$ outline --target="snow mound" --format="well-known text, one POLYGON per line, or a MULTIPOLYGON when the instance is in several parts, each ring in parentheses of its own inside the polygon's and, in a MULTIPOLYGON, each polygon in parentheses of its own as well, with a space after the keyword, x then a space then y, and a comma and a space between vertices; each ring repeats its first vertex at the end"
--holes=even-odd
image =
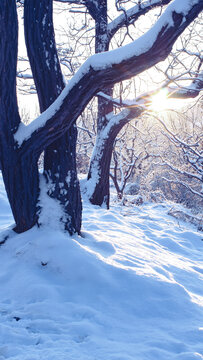
POLYGON ((71 237, 57 229, 47 227, 35 228, 23 234, 18 235, 9 230, 12 219, 3 188, 0 182, 0 237, 9 236, 5 244, 0 247, 0 261, 1 265, 0 276, 0 359, 23 360, 169 360, 203 360, 203 298, 202 281, 203 277, 202 254, 202 234, 187 224, 180 224, 167 214, 169 206, 146 204, 139 208, 135 206, 130 208, 115 205, 109 211, 84 203, 83 227, 82 236, 71 237))

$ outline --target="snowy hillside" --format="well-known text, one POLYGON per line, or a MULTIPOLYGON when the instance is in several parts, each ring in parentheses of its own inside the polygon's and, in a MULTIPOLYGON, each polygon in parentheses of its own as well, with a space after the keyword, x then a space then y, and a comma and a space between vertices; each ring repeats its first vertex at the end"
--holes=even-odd
POLYGON ((40 229, 33 229, 26 233, 19 235, 13 234, 8 228, 13 222, 1 179, 0 177, 0 242, 8 234, 10 235, 5 244, 0 247, 0 359, 24 360, 203 360, 203 257, 203 233, 196 231, 195 227, 180 222, 167 215, 170 205, 146 204, 140 207, 121 207, 114 204, 110 211, 91 206, 84 201, 83 226, 82 237, 75 236, 71 238, 50 224, 40 229))

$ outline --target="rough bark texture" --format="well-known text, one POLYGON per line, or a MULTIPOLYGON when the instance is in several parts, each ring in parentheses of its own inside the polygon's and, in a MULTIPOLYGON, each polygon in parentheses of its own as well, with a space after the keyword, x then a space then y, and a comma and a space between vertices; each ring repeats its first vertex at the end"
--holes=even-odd
MULTIPOLYGON (((97 6, 94 13, 92 15, 95 21, 95 53, 99 53, 108 51, 109 49, 109 40, 107 35, 108 33, 108 27, 107 4, 107 0, 98 0, 97 2, 97 6)), ((101 130, 105 124, 106 116, 106 114, 110 113, 113 109, 112 103, 100 97, 98 99, 98 103, 97 126, 97 131, 101 130)), ((107 95, 112 96, 113 92, 113 90, 111 86, 110 88, 106 88, 102 90, 107 94, 107 95)))
MULTIPOLYGON (((90 14, 95 21, 95 53, 105 52, 109 50, 109 43, 110 41, 108 37, 108 27, 107 4, 107 0, 97 0, 96 2, 92 2, 91 0, 86 2, 87 9, 88 9, 90 14)), ((113 104, 102 98, 100 96, 98 99, 98 104, 97 127, 97 131, 101 130, 104 124, 106 117, 104 116, 113 110, 113 104)), ((110 96, 112 96, 113 91, 111 86, 110 88, 103 89, 104 92, 110 96)))
POLYGON ((98 154, 98 156, 92 157, 88 174, 88 180, 89 180, 98 174, 98 181, 94 185, 94 190, 89 199, 92 204, 101 206, 104 205, 109 209, 110 192, 109 187, 109 177, 111 158, 114 142, 114 138, 110 137, 104 141, 103 146, 98 154))
MULTIPOLYGON (((53 11, 52 6, 52 0, 25 0, 24 5, 24 21, 26 45, 29 58, 38 95, 41 112, 45 111, 58 96, 64 88, 64 83, 56 49, 54 32, 52 15, 53 11)), ((79 182, 77 178, 76 161, 76 153, 77 127, 73 124, 62 136, 47 147, 44 153, 44 174, 46 179, 48 191, 47 192, 49 196, 58 200, 63 208, 64 214, 62 219, 65 229, 71 234, 76 232, 80 233, 82 210, 79 182)))
MULTIPOLYGON (((96 168, 100 172, 97 174, 98 178, 98 181, 94 188, 92 196, 90 198, 90 202, 95 205, 99 205, 106 204, 107 208, 109 208, 109 172, 113 147, 113 143, 111 139, 107 139, 105 144, 102 148, 98 149, 98 153, 91 158, 90 165, 88 173, 88 180, 94 177, 94 172, 96 168)), ((99 53, 104 52, 109 50, 108 26, 107 7, 107 0, 99 0, 96 7, 92 9, 88 7, 89 12, 95 21, 95 53, 99 53)), ((97 142, 101 132, 107 124, 106 115, 113 111, 113 107, 112 103, 106 100, 101 97, 98 97, 97 118, 97 135, 96 142, 97 142)), ((103 89, 106 95, 113 96, 113 91, 112 87, 103 89)))
POLYGON ((13 214, 16 223, 15 232, 22 232, 32 227, 37 221, 37 202, 39 191, 37 161, 37 152, 33 152, 31 146, 29 154, 20 154, 16 149, 16 145, 14 141, 13 135, 20 123, 20 118, 18 112, 16 93, 16 74, 18 30, 16 7, 15 0, 1 0, 0 5, 0 112, 1 116, 0 121, 0 153, 3 179, 13 214))

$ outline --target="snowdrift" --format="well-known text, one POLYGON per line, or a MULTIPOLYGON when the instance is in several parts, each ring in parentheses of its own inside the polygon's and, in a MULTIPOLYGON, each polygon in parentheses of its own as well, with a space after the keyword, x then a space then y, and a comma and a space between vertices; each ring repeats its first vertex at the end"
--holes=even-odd
POLYGON ((202 233, 196 231, 195 227, 180 222, 167 215, 169 204, 146 204, 141 207, 124 207, 114 204, 110 211, 89 205, 84 199, 83 231, 81 237, 77 236, 70 237, 57 228, 52 214, 48 214, 49 224, 39 229, 35 228, 23 234, 18 235, 10 231, 13 221, 1 179, 0 184, 0 240, 9 235, 5 244, 0 247, 0 359, 25 360, 172 360, 203 360, 203 296, 202 233))

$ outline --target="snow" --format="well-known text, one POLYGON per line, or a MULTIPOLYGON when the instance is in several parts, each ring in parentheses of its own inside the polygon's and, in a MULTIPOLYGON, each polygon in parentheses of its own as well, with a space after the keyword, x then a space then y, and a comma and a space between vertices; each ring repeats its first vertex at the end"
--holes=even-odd
POLYGON ((42 208, 39 219, 39 223, 41 224, 42 223, 46 225, 44 226, 50 227, 52 223, 54 224, 55 228, 60 229, 60 219, 63 218, 63 211, 59 202, 55 199, 50 198, 47 194, 47 190, 50 192, 54 192, 55 186, 56 185, 51 182, 47 184, 41 173, 40 175, 40 191, 39 204, 42 208))
POLYGON ((49 108, 27 126, 21 123, 15 135, 15 139, 20 147, 24 141, 30 138, 31 135, 40 128, 44 126, 51 117, 59 110, 62 105, 64 100, 68 95, 73 87, 81 80, 83 76, 87 74, 91 68, 96 71, 103 70, 111 67, 116 64, 118 64, 133 57, 138 56, 150 50, 157 38, 157 37, 161 30, 166 29, 174 24, 173 17, 173 12, 175 11, 185 16, 195 4, 199 3, 199 0, 177 0, 173 0, 171 4, 167 7, 165 11, 152 28, 149 30, 139 38, 131 43, 117 49, 106 52, 96 54, 87 59, 77 72, 72 78, 66 86, 59 96, 49 108))
MULTIPOLYGON (((169 204, 154 204, 146 203, 141 208, 134 205, 122 206, 114 202, 110 211, 89 204, 83 199, 83 225, 82 236, 69 237, 54 223, 55 217, 50 217, 48 205, 46 209, 49 222, 39 229, 35 228, 23 234, 18 235, 10 231, 13 221, 0 176, 0 240, 9 235, 4 245, 0 246, 0 360, 8 359, 15 360, 163 360, 203 360, 203 293, 202 284, 203 272, 202 257, 203 235, 190 225, 176 220, 168 215, 169 204)), ((47 201, 42 193, 41 202, 47 201)), ((50 207, 54 209, 53 201, 50 207)))
MULTIPOLYGON (((145 1, 128 9, 129 10, 124 9, 124 12, 110 23, 109 23, 108 27, 108 31, 111 33, 116 28, 118 28, 119 24, 126 20, 126 17, 131 17, 136 14, 140 14, 139 13, 141 10, 146 9, 152 7, 157 4, 159 5, 159 1, 155 0, 148 0, 150 1, 145 1)), ((191 5, 194 5, 199 1, 195 0, 191 0, 181 1, 178 2, 174 0, 170 6, 170 10, 173 9, 177 12, 180 13, 186 14, 190 8, 191 5)))
MULTIPOLYGON (((120 24, 121 24, 126 21, 126 17, 128 18, 132 17, 137 14, 139 16, 140 11, 144 9, 150 9, 154 6, 158 4, 159 4, 159 0, 151 0, 143 2, 128 9, 127 10, 123 8, 123 13, 113 20, 108 24, 108 32, 111 33, 115 31, 115 29, 118 29, 120 24)), ((120 8, 121 10, 121 7, 120 8)))

